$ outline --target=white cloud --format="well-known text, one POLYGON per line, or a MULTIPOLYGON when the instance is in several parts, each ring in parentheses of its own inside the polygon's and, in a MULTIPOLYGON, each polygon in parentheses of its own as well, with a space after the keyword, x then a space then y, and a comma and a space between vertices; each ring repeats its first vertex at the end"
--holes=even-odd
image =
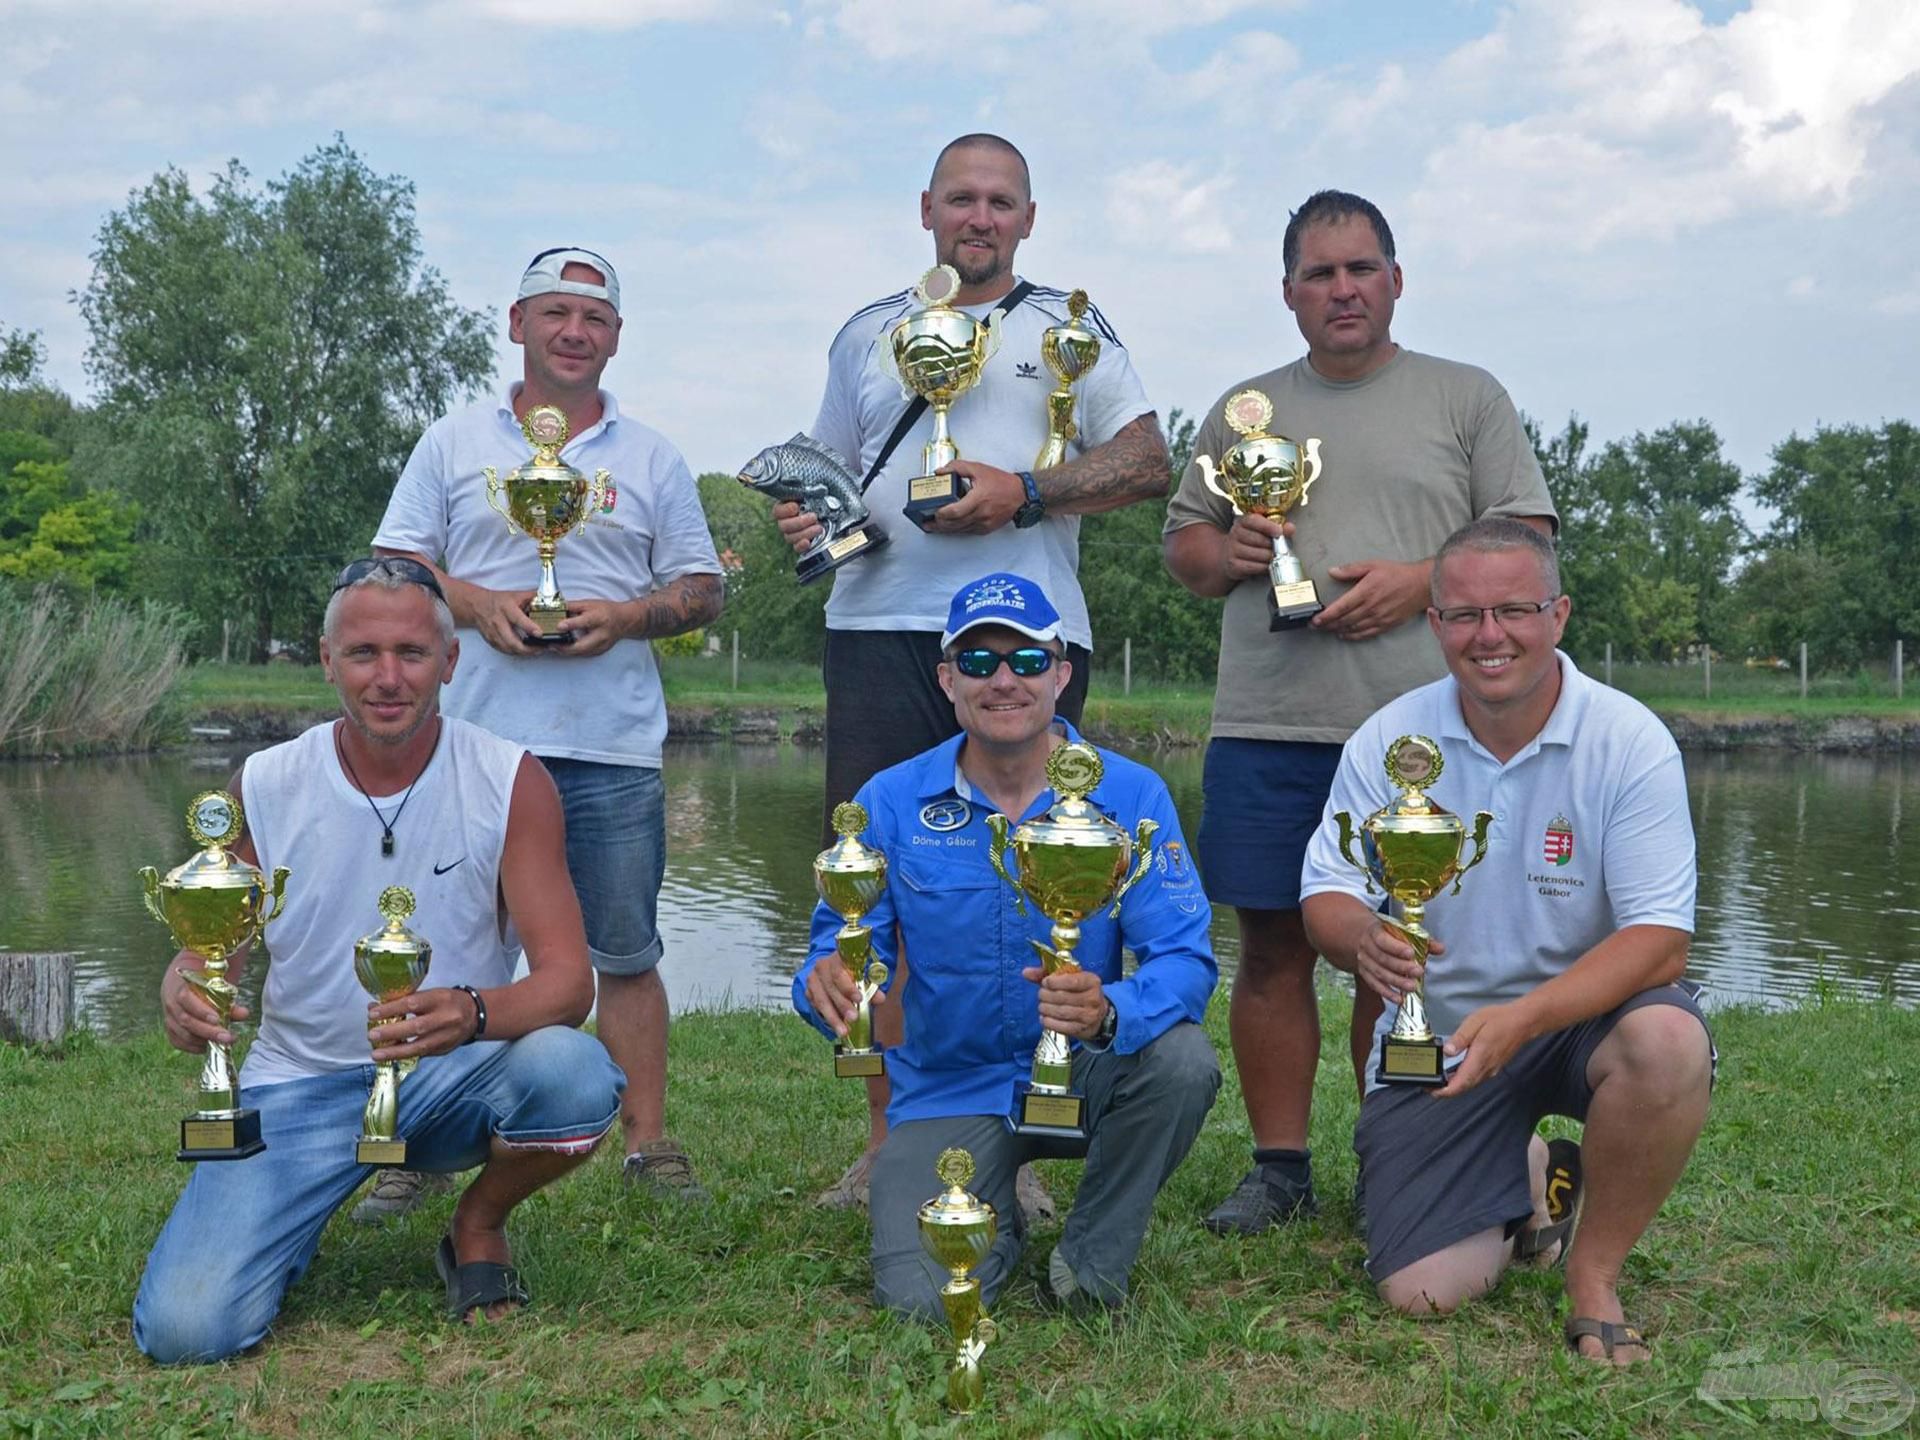
POLYGON ((1227 174, 1192 182, 1191 169, 1157 159, 1129 168, 1113 177, 1106 210, 1117 240, 1182 253, 1219 253, 1233 248, 1233 234, 1228 222, 1234 180, 1227 174))

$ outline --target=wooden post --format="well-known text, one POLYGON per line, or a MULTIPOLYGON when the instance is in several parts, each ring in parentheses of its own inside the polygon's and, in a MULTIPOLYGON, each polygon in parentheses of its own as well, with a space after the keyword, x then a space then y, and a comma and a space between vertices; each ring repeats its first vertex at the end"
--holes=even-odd
POLYGON ((1131 637, 1127 637, 1123 643, 1123 696, 1131 694, 1131 637))
POLYGON ((223 666, 229 663, 229 658, 231 634, 231 618, 223 618, 222 625, 222 639, 221 662, 223 666))
POLYGON ((1711 672, 1712 666, 1710 645, 1703 648, 1703 666, 1704 698, 1711 699, 1711 672))
POLYGON ((1802 640, 1799 644, 1799 696, 1804 701, 1808 695, 1808 653, 1806 641, 1802 640))
POLYGON ((1899 700, 1903 698, 1904 646, 1903 638, 1895 638, 1894 645, 1892 674, 1894 699, 1899 700))
POLYGON ((29 1044, 58 1044, 64 1039, 74 1017, 74 956, 70 953, 0 953, 0 1040, 29 1044))
POLYGON ((1604 676, 1606 685, 1610 687, 1613 685, 1613 648, 1612 641, 1607 641, 1605 649, 1604 676))
POLYGON ((736 627, 732 633, 731 680, 732 690, 737 691, 739 687, 740 647, 739 631, 736 627))

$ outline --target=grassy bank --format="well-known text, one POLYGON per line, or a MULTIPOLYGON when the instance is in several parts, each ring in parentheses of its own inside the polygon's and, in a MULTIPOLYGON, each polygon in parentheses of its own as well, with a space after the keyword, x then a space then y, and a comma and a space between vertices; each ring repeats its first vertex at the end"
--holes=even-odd
MULTIPOLYGON (((1920 1134, 1914 1066, 1920 1014, 1835 1002, 1789 1014, 1727 1013, 1716 1021, 1722 1064, 1714 1112, 1693 1165, 1627 1268, 1627 1308, 1655 1337, 1653 1361, 1617 1376, 1563 1354, 1558 1276, 1525 1272, 1451 1322, 1422 1324, 1387 1317, 1370 1292, 1347 1206, 1354 1099, 1343 1068, 1344 1002, 1331 995, 1313 1138, 1325 1217, 1255 1241, 1218 1241, 1194 1223, 1240 1174, 1248 1135, 1231 1073, 1194 1153, 1162 1196, 1125 1317, 1075 1321, 1038 1309, 1035 1285, 1057 1231, 1031 1236, 1026 1266, 995 1308, 1004 1339, 991 1351, 987 1410, 969 1422, 948 1422, 940 1408, 938 1337, 870 1308, 863 1216, 814 1210, 808 1202, 855 1152, 865 1124, 858 1088, 831 1079, 824 1043, 786 1015, 694 1015, 673 1025, 670 1120, 719 1198, 692 1211, 626 1196, 610 1153, 522 1209, 513 1232, 536 1305, 502 1325, 464 1332, 442 1321, 430 1255, 453 1202, 443 1198, 385 1231, 336 1220, 273 1338, 257 1355, 203 1371, 157 1371, 132 1352, 127 1317, 144 1254, 185 1176, 170 1154, 194 1067, 156 1037, 120 1046, 78 1038, 61 1058, 0 1049, 0 1140, 11 1174, 0 1190, 0 1434, 47 1436, 604 1436, 1233 1435, 1602 1437, 1781 1433, 1761 1402, 1695 1396, 1715 1358, 1741 1350, 1768 1364, 1839 1362, 1920 1380, 1920 1205, 1912 1181, 1920 1134)), ((1079 1167, 1053 1163, 1042 1172, 1065 1202, 1079 1167)), ((1225 1006, 1211 1017, 1223 1054, 1225 1006)))

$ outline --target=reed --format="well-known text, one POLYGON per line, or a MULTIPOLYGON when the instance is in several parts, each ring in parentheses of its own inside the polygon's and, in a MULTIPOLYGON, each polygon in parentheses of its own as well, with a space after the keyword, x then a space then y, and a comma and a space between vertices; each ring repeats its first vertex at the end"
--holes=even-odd
POLYGON ((48 586, 30 593, 0 590, 0 755, 11 757, 71 755, 150 748, 160 739, 170 718, 169 702, 186 665, 179 619, 169 607, 99 595, 78 595, 48 586))

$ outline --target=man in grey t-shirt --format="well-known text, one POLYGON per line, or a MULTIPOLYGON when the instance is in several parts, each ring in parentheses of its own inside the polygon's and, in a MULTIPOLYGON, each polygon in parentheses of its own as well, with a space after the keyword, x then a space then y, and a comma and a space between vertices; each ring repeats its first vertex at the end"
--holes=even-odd
MULTIPOLYGON (((1255 1145, 1253 1170, 1205 1222, 1218 1233, 1253 1233, 1316 1210, 1306 1139, 1320 1034, 1313 984, 1315 953, 1302 928, 1298 888, 1304 849, 1320 818, 1343 742, 1367 715, 1410 688, 1440 678, 1445 667, 1423 623, 1432 555, 1451 532, 1482 515, 1514 516, 1549 534, 1558 521, 1535 457, 1506 391, 1483 370, 1400 349, 1389 329, 1403 281, 1390 229, 1376 206, 1353 194, 1323 190, 1294 213, 1285 233, 1283 294, 1308 345, 1307 356, 1228 390, 1258 389, 1273 405, 1270 433, 1319 442, 1323 469, 1294 525, 1233 511, 1190 466, 1169 506, 1163 541, 1167 569, 1196 595, 1225 597, 1218 676, 1197 852, 1210 900, 1235 908, 1242 950, 1231 998, 1230 1031, 1255 1145), (1326 607, 1305 626, 1270 633, 1264 593, 1273 535, 1287 535, 1326 607)), ((1225 398, 1208 410, 1193 453, 1218 459, 1240 438, 1225 423, 1225 398)), ((1380 1001, 1365 991, 1357 997, 1352 1033, 1356 1070, 1363 1064, 1380 1001)))

